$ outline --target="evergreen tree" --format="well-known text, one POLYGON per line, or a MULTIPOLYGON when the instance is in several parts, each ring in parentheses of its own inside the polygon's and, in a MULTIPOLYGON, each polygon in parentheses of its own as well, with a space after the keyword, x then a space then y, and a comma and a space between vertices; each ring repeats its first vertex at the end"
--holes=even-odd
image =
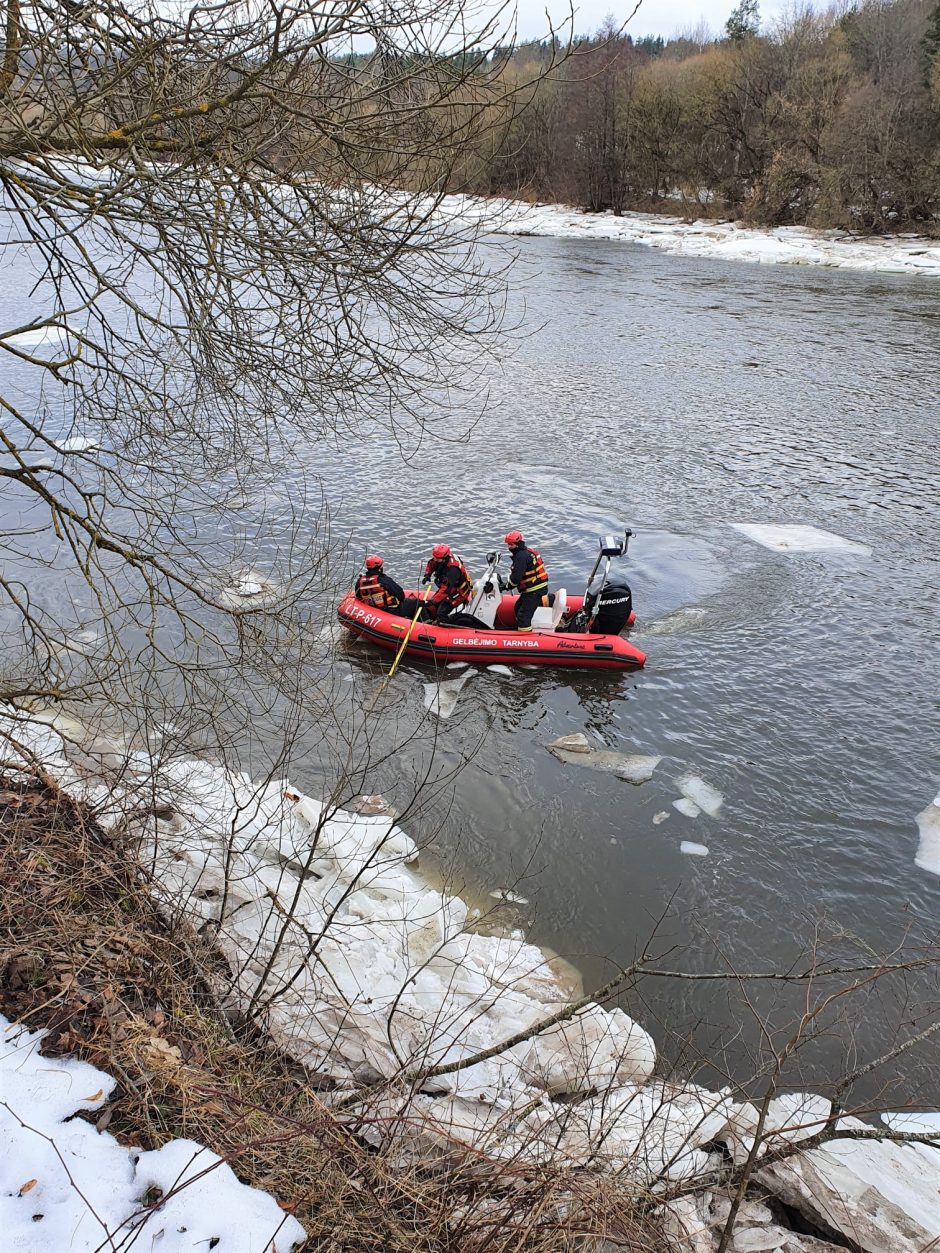
POLYGON ((759 31, 760 21, 758 0, 740 0, 739 4, 732 12, 725 25, 726 36, 731 42, 742 43, 748 38, 756 35, 759 31))

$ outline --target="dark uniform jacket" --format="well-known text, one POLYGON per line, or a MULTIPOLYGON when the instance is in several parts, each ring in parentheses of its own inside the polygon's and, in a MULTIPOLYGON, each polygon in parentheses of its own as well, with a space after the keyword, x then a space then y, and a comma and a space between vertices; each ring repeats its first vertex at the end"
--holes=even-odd
POLYGON ((530 550, 525 545, 520 545, 512 551, 512 564, 508 584, 509 588, 516 588, 523 592, 545 590, 548 585, 548 578, 539 556, 534 550, 530 550), (531 571, 538 576, 533 583, 532 575, 527 580, 526 575, 531 571))
POLYGON ((401 586, 382 571, 377 573, 368 571, 357 578, 355 589, 356 598, 380 608, 392 608, 400 606, 405 598, 405 593, 401 586))

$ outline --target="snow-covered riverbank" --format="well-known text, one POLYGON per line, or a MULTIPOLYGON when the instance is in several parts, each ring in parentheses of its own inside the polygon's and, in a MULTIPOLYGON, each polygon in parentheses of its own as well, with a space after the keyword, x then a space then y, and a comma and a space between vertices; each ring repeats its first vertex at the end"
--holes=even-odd
POLYGON ((676 255, 767 264, 798 265, 940 278, 940 241, 914 235, 863 238, 844 231, 817 231, 802 227, 750 228, 731 221, 702 220, 690 222, 669 215, 631 212, 618 217, 609 212, 593 214, 566 206, 464 196, 449 196, 443 201, 442 212, 458 220, 483 224, 494 233, 596 240, 614 240, 652 247, 676 255))
MULTIPOLYGON (((656 1050, 651 1036, 622 1012, 592 1004, 570 1013, 563 985, 545 954, 523 940, 475 934, 464 901, 432 888, 416 868, 417 848, 391 818, 332 811, 278 779, 256 786, 248 777, 199 760, 156 763, 132 752, 110 779, 51 726, 3 717, 0 726, 72 795, 89 803, 105 828, 121 827, 135 836, 164 911, 211 930, 231 969, 231 998, 257 1014, 278 1046, 336 1081, 339 1099, 387 1079, 366 1097, 365 1135, 398 1154, 423 1156, 467 1144, 487 1158, 609 1171, 663 1197, 681 1186, 688 1194, 670 1203, 669 1220, 684 1246, 709 1253, 723 1218, 722 1171, 744 1161, 752 1145, 759 1111, 734 1093, 668 1081, 656 1073, 656 1050)), ((839 1138, 761 1170, 759 1183, 821 1230, 851 1240, 867 1253, 913 1253, 940 1237, 940 1148, 856 1138, 873 1134, 871 1126, 848 1118, 838 1122, 839 1138)), ((820 1097, 791 1093, 772 1102, 760 1152, 832 1129, 831 1105, 820 1097)), ((780 1213, 743 1213, 736 1249, 831 1249, 779 1226, 780 1213)))
POLYGON ((175 1140, 149 1153, 123 1146, 114 1136, 78 1115, 103 1110, 116 1084, 112 1077, 73 1057, 50 1059, 39 1052, 43 1034, 12 1025, 0 1014, 0 1216, 6 1249, 27 1253, 93 1253, 97 1250, 161 1249, 161 1253, 184 1253, 201 1248, 216 1248, 218 1253, 268 1253, 273 1248, 287 1253, 306 1238, 299 1223, 280 1209, 273 1197, 240 1183, 229 1165, 211 1150, 190 1140, 175 1140))

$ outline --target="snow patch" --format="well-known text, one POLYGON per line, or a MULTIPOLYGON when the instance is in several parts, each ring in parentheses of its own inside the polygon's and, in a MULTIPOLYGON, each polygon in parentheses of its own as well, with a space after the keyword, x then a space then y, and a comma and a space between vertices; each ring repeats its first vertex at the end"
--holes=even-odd
POLYGON ((63 1250, 86 1253, 104 1248, 159 1247, 162 1253, 191 1253, 193 1249, 215 1247, 219 1253, 263 1253, 274 1244, 286 1253, 305 1240, 305 1232, 296 1219, 285 1214, 270 1195, 242 1184, 217 1154, 190 1140, 172 1141, 153 1153, 123 1147, 114 1137, 75 1115, 79 1110, 96 1110, 104 1104, 116 1083, 110 1076, 75 1058, 44 1058, 38 1048, 44 1032, 31 1032, 0 1017, 0 1215, 6 1248, 35 1253, 63 1250), (159 1208, 149 1209, 145 1194, 155 1186, 165 1198, 159 1208))
POLYGON ((920 276, 940 277, 940 243, 925 237, 851 237, 837 230, 815 231, 804 227, 748 228, 735 222, 712 220, 685 221, 665 214, 630 212, 617 216, 609 212, 592 214, 561 204, 528 204, 517 201, 454 195, 445 197, 438 212, 456 222, 475 223, 498 234, 596 240, 613 240, 655 248, 668 254, 756 264, 797 265, 920 276))

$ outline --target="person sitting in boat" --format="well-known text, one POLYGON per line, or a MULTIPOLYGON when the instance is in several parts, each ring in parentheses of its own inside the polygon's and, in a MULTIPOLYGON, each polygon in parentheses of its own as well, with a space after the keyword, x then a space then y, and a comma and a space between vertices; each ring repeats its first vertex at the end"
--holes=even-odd
POLYGON ((400 585, 384 572, 384 559, 377 555, 368 555, 365 560, 365 573, 358 577, 355 584, 355 595, 358 600, 396 615, 411 617, 415 613, 418 603, 414 598, 408 598, 400 585))
POLYGON ((548 591, 549 582, 547 571, 537 550, 528 548, 520 531, 514 530, 506 533, 505 542, 510 550, 512 562, 509 579, 504 586, 509 590, 518 590, 519 594, 515 604, 516 628, 521 631, 530 631, 534 611, 542 604, 552 604, 548 591))
POLYGON ((427 602, 426 608, 429 615, 441 623, 469 602, 473 591, 472 581, 464 564, 447 544, 440 543, 433 548, 431 557, 427 563, 422 583, 426 585, 433 579, 437 589, 427 602))

